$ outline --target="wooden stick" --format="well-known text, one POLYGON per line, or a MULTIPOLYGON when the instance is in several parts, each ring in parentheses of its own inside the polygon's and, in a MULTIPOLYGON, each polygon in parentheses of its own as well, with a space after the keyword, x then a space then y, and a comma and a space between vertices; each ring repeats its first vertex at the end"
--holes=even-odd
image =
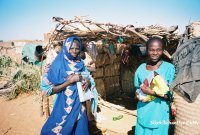
POLYGON ((50 115, 49 101, 49 98, 47 96, 43 96, 44 100, 45 110, 45 116, 47 119, 50 115))
POLYGON ((44 100, 43 96, 45 95, 40 94, 40 116, 43 116, 44 115, 43 106, 43 100, 44 102, 43 98, 44 100))

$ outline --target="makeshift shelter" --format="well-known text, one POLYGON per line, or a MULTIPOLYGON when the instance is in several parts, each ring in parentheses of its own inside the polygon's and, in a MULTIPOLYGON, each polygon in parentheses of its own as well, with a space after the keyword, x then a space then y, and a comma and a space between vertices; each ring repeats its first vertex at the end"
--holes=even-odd
POLYGON ((194 22, 187 26, 185 31, 181 38, 178 46, 176 51, 173 56, 173 62, 176 67, 176 74, 175 79, 173 82, 172 86, 171 86, 174 92, 174 100, 176 107, 177 111, 176 116, 175 134, 178 135, 186 135, 190 134, 195 135, 199 135, 200 133, 200 67, 200 22, 194 22))
POLYGON ((59 42, 63 42, 67 37, 72 36, 79 36, 86 47, 90 41, 95 41, 97 48, 98 56, 97 54, 95 65, 96 63, 96 71, 94 74, 95 81, 97 86, 97 89, 99 93, 104 99, 118 96, 123 92, 133 96, 134 91, 133 82, 133 76, 136 69, 140 63, 144 61, 145 53, 145 43, 149 37, 158 36, 164 39, 167 45, 167 51, 165 51, 166 56, 170 58, 170 54, 167 52, 173 53, 175 50, 179 40, 179 37, 177 33, 178 26, 174 26, 167 28, 157 25, 153 25, 146 27, 139 27, 137 28, 132 25, 123 26, 110 23, 99 23, 76 16, 73 20, 65 20, 59 17, 53 17, 53 19, 57 24, 54 30, 49 33, 45 33, 45 40, 44 42, 48 44, 45 48, 47 52, 51 46, 59 42))

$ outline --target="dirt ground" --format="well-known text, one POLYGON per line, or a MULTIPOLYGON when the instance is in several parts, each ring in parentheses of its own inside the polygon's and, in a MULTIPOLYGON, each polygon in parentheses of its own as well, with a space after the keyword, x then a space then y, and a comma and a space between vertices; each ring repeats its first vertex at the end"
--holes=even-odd
MULTIPOLYGON (((40 114, 40 105, 39 101, 40 97, 37 95, 30 95, 25 94, 21 95, 17 98, 10 101, 6 101, 1 96, 0 99, 0 135, 39 135, 41 127, 42 127, 45 121, 45 116, 41 117, 40 114)), ((120 135, 133 134, 133 132, 136 120, 136 116, 125 114, 121 112, 116 111, 115 109, 111 109, 107 107, 101 105, 100 110, 101 110, 98 115, 100 119, 99 118, 99 123, 95 124, 97 125, 97 129, 93 128, 92 131, 95 134, 102 134, 102 132, 98 132, 98 131, 102 131, 107 135, 120 135), (123 115, 123 118, 119 120, 115 121, 113 121, 113 117, 120 116, 118 115, 123 115)))

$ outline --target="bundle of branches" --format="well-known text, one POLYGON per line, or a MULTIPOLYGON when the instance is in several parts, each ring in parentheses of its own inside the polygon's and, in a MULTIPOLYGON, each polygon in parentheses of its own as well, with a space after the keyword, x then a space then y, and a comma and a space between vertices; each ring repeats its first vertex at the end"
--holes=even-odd
POLYGON ((94 22, 90 20, 75 16, 75 18, 71 20, 64 20, 63 18, 57 17, 53 17, 53 20, 58 23, 57 24, 55 28, 51 33, 50 39, 49 40, 49 44, 56 42, 63 41, 68 37, 73 35, 76 36, 80 37, 84 43, 92 41, 96 41, 104 39, 107 39, 115 43, 119 42, 119 38, 123 38, 122 42, 127 45, 145 43, 148 39, 148 38, 155 35, 160 36, 166 38, 169 42, 173 41, 177 41, 179 40, 179 36, 177 35, 176 31, 178 28, 178 26, 173 26, 169 28, 165 28, 157 25, 153 26, 136 28, 132 25, 128 25, 126 26, 109 23, 100 23, 94 22))
POLYGON ((14 62, 13 62, 11 58, 6 56, 1 56, 0 59, 0 95, 5 97, 9 99, 11 99, 15 98, 18 94, 26 92, 36 91, 39 90, 40 77, 38 68, 32 65, 22 64, 18 64, 14 62))
POLYGON ((177 34, 178 26, 176 25, 177 26, 172 26, 168 28, 161 26, 157 24, 158 25, 153 25, 146 27, 142 27, 136 28, 136 31, 148 37, 155 36, 153 35, 159 36, 161 37, 169 40, 169 42, 171 41, 175 41, 179 39, 180 39, 180 35, 177 34))
POLYGON ((186 42, 191 39, 193 38, 200 37, 200 21, 196 21, 198 22, 193 22, 187 26, 186 25, 186 29, 184 33, 185 34, 182 34, 179 44, 181 45, 182 43, 186 42))

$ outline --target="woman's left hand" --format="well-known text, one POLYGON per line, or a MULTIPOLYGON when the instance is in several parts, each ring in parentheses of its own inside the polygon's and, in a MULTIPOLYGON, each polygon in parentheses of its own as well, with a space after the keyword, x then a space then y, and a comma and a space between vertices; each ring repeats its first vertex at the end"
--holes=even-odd
POLYGON ((86 78, 82 78, 82 79, 84 83, 82 84, 83 86, 83 90, 86 91, 89 86, 91 82, 87 79, 86 78))

